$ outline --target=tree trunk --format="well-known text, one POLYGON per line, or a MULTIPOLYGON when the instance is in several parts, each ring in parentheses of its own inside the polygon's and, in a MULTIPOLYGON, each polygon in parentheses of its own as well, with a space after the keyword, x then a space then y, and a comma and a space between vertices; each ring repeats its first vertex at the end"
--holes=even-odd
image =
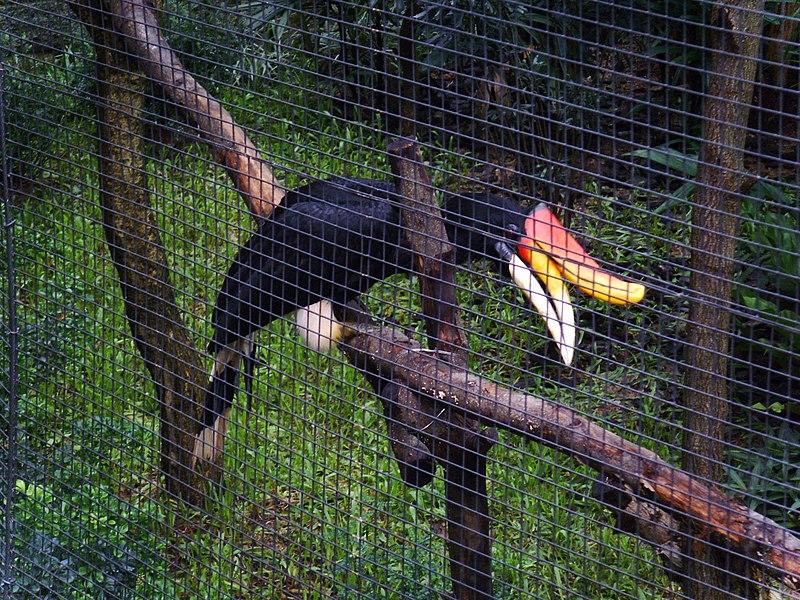
MULTIPOLYGON (((743 158, 748 110, 751 102, 763 8, 763 0, 729 0, 714 8, 710 26, 712 70, 708 80, 704 113, 704 127, 697 181, 697 197, 692 216, 691 301, 688 326, 684 408, 683 468, 708 482, 719 481, 723 473, 724 440, 729 414, 729 354, 730 308, 734 271, 734 256, 742 192, 746 182, 743 158)), ((686 594, 692 598, 721 599, 749 596, 746 561, 706 545, 703 532, 695 530, 690 537, 690 554, 695 560, 687 562, 686 594)))
MULTIPOLYGON (((428 430, 434 454, 445 471, 446 510, 448 527, 448 546, 453 593, 455 600, 488 600, 493 598, 490 520, 486 479, 486 456, 498 437, 494 427, 482 431, 480 423, 459 410, 446 410, 428 425, 412 433, 428 430)), ((468 363, 467 344, 461 324, 455 284, 455 249, 449 242, 442 217, 416 143, 401 139, 389 145, 388 151, 399 197, 403 204, 402 219, 407 241, 414 255, 415 271, 418 275, 429 346, 446 356, 449 363, 463 367, 468 363)))
POLYGON ((160 461, 167 491, 184 500, 195 503, 199 500, 192 464, 193 436, 199 431, 200 403, 206 382, 200 355, 194 348, 182 321, 175 299, 165 252, 149 200, 145 162, 142 110, 146 80, 124 50, 111 24, 108 9, 101 0, 85 0, 73 5, 92 34, 97 58, 100 194, 106 241, 119 278, 131 333, 154 383, 161 410, 161 434, 160 461))

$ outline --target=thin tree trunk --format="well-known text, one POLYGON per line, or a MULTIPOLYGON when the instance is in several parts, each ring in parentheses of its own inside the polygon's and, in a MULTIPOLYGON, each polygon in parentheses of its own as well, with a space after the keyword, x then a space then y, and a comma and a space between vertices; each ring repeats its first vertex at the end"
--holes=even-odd
MULTIPOLYGON (((445 410, 427 428, 434 454, 445 470, 446 507, 451 578, 455 600, 487 600, 493 597, 490 524, 486 476, 486 455, 496 441, 497 432, 494 428, 483 430, 476 419, 468 417, 460 410, 445 410)), ((461 323, 455 283, 455 249, 449 242, 442 217, 416 143, 402 139, 389 145, 389 157, 399 197, 403 203, 402 219, 408 243, 414 254, 415 270, 418 274, 423 311, 430 347, 443 353, 451 364, 463 367, 468 363, 467 344, 461 323)))
MULTIPOLYGON (((711 21, 712 72, 708 80, 704 113, 704 127, 697 181, 697 196, 692 215, 691 302, 688 326, 684 408, 683 468, 710 483, 722 478, 726 431, 729 415, 729 389, 730 309, 734 272, 734 257, 742 192, 746 181, 743 158, 748 112, 752 97, 763 5, 763 0, 729 0, 714 8, 711 21)), ((746 561, 706 545, 703 532, 694 530, 689 537, 693 561, 687 561, 686 593, 689 597, 720 600, 734 597, 749 597, 746 561)))

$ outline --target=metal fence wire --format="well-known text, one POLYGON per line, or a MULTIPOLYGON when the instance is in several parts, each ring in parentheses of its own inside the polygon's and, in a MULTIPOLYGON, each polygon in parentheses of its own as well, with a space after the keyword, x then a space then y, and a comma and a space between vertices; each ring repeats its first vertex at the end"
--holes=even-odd
POLYGON ((790 1, 550 0, 328 0, 1 0, 0 149, 3 176, 2 311, 2 598, 347 598, 543 598, 800 598, 800 145, 800 5, 790 1))

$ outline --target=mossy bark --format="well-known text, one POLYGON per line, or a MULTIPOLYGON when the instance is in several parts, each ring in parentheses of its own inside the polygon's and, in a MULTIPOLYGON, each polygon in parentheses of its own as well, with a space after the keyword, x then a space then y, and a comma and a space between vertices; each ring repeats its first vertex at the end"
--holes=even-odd
MULTIPOLYGON (((742 194, 747 182, 743 153, 747 133, 746 126, 751 102, 762 21, 763 0, 732 0, 718 4, 713 11, 710 30, 712 71, 708 78, 704 114, 703 142, 701 147, 696 200, 692 215, 692 247, 690 287, 691 301, 688 326, 684 407, 683 468, 708 482, 719 481, 723 474, 725 438, 729 415, 729 363, 731 315, 730 307, 734 274, 734 258, 742 194)), ((694 530, 689 543, 685 591, 690 598, 721 599, 750 596, 746 561, 705 543, 705 532, 694 530)))
POLYGON ((194 503, 199 499, 192 463, 194 436, 199 429, 200 406, 205 380, 200 354, 194 347, 181 319, 155 214, 151 206, 147 182, 143 111, 146 80, 112 28, 109 9, 101 0, 85 0, 71 4, 92 34, 97 58, 98 140, 100 180, 100 196, 106 241, 118 274, 128 320, 134 341, 154 382, 161 409, 161 431, 160 464, 165 477, 166 489, 179 498, 194 503))

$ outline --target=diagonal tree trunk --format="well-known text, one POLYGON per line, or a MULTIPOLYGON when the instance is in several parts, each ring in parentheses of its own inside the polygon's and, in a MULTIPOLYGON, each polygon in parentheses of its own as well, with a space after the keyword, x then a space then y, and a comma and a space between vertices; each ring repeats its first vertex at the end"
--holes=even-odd
POLYGON ((116 36, 117 43, 124 39, 125 46, 148 77, 161 86, 166 96, 178 105, 210 145, 216 161, 225 168, 234 185, 247 204, 252 215, 260 222, 267 218, 283 198, 285 191, 275 176, 270 165, 260 157, 258 150, 242 128, 236 124, 228 111, 187 71, 162 34, 155 12, 146 0, 105 0, 110 17, 108 24, 109 30, 113 27, 123 35, 116 36))
MULTIPOLYGON (((743 154, 763 17, 763 0, 727 0, 714 7, 710 24, 712 67, 708 81, 704 114, 704 127, 697 181, 697 194, 692 216, 692 246, 690 290, 692 298, 689 317, 684 407, 683 467, 707 481, 720 481, 723 472, 724 438, 729 416, 729 392, 730 308, 734 271, 734 257, 742 191, 746 183, 743 154)), ((746 561, 705 545, 702 531, 693 531, 688 554, 697 560, 687 561, 686 592, 692 598, 749 598, 746 561)))
POLYGON ((171 282, 166 256, 147 189, 142 111, 146 81, 114 33, 109 14, 101 0, 83 0, 72 4, 92 35, 97 59, 97 83, 100 195, 106 241, 118 274, 129 325, 136 345, 154 382, 161 412, 161 430, 160 461, 167 491, 186 501, 197 503, 199 496, 191 461, 194 435, 199 428, 199 410, 205 382, 200 353, 196 351, 182 322, 171 282))
MULTIPOLYGON (((133 338, 151 374, 161 403, 161 464, 168 490, 193 503, 200 499, 191 459, 200 414, 197 401, 202 399, 206 382, 200 353, 193 347, 176 305, 165 254, 147 192, 142 131, 142 109, 145 75, 161 86, 167 96, 179 106, 211 146, 216 161, 225 168, 257 222, 266 219, 285 194, 268 163, 260 157, 257 148, 224 107, 207 92, 185 69, 162 35, 153 6, 145 0, 72 0, 70 4, 92 35, 98 61, 99 126, 102 200, 106 237, 120 280, 133 338)), ((213 480, 220 476, 219 465, 203 464, 198 468, 213 480)))

